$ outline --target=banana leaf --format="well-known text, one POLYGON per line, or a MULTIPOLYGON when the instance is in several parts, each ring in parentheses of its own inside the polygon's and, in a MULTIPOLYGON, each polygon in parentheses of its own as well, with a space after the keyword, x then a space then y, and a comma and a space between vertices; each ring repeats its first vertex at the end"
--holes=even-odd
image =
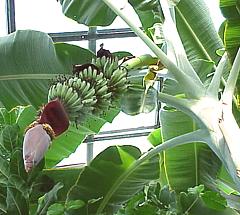
POLYGON ((94 55, 90 51, 77 47, 73 53, 71 45, 56 44, 56 49, 52 40, 46 33, 30 30, 21 30, 4 37, 0 37, 0 86, 3 93, 1 93, 0 98, 1 103, 9 110, 18 105, 32 105, 37 109, 43 104, 47 102, 47 98, 50 81, 60 74, 71 74, 72 66, 70 68, 69 64, 73 62, 72 57, 79 59, 78 63, 89 62, 94 55), (62 58, 63 53, 71 56, 67 58, 62 58))
MULTIPOLYGON (((239 8, 240 2, 239 0, 235 1, 227 0, 220 0, 220 8, 223 15, 226 19, 222 24, 223 31, 222 38, 225 48, 228 53, 229 58, 231 62, 232 64, 234 60, 237 52, 240 46, 240 12, 239 8)), ((239 125, 240 119, 240 113, 239 111, 240 105, 239 99, 240 101, 240 78, 238 78, 237 83, 236 89, 237 107, 236 106, 232 107, 234 108, 234 114, 237 120, 237 121, 239 125)))
POLYGON ((217 62, 219 60, 219 56, 216 53, 217 50, 223 47, 221 40, 216 31, 210 16, 209 11, 204 1, 198 0, 189 1, 187 0, 181 0, 179 4, 176 7, 176 22, 178 30, 189 60, 193 61, 197 59, 200 59, 217 62))
MULTIPOLYGON (((214 188, 214 181, 217 177, 218 172, 221 166, 221 163, 217 157, 206 144, 200 143, 195 142, 173 148, 165 151, 162 155, 162 171, 164 171, 166 180, 170 187, 178 192, 185 191, 190 187, 193 187, 202 184, 209 188, 214 188)), ((193 131, 197 129, 196 124, 192 120, 192 119, 179 111, 173 110, 163 110, 161 113, 161 121, 162 127, 161 129, 163 142, 179 135, 193 131)))
POLYGON ((149 183, 152 180, 159 178, 159 158, 156 156, 140 165, 138 165, 138 158, 142 155, 139 149, 133 146, 111 146, 99 154, 90 164, 84 168, 75 184, 69 191, 67 201, 72 200, 82 200, 88 205, 79 211, 79 214, 99 214, 104 211, 112 215, 122 204, 128 200, 135 194, 142 189, 144 185, 149 183))
POLYGON ((229 54, 232 63, 236 55, 237 51, 240 46, 240 19, 240 15, 239 6, 240 2, 239 0, 235 1, 227 0, 220 0, 220 8, 223 15, 226 19, 227 20, 223 23, 224 27, 224 32, 223 39, 225 47, 229 54))
MULTIPOLYGON (((84 24, 88 26, 107 26, 112 24, 116 17, 116 16, 112 10, 106 6, 104 2, 100 0, 90 1, 92 0, 69 0, 71 1, 63 0, 59 0, 62 7, 62 11, 64 15, 71 19, 76 21, 81 24, 84 24)), ((137 12, 142 23, 145 28, 152 27, 153 23, 157 20, 161 20, 161 18, 156 16, 154 18, 154 12, 155 10, 159 11, 159 5, 158 1, 154 0, 148 1, 147 2, 140 0, 130 0, 129 2, 134 8, 137 12)))
POLYGON ((65 72, 61 64, 56 55, 54 45, 50 37, 45 33, 33 31, 18 31, 5 37, 0 37, 0 62, 1 66, 0 71, 0 86, 2 90, 0 97, 1 103, 9 110, 18 105, 27 105, 31 104, 37 108, 47 101, 48 84, 50 80, 60 73, 61 75, 65 72))

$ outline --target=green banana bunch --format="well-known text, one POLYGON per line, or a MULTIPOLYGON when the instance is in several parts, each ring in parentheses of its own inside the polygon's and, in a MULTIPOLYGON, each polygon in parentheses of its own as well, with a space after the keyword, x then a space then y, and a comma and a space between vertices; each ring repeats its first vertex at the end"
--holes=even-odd
POLYGON ((91 64, 87 64, 79 67, 73 75, 69 77, 58 77, 50 87, 48 95, 48 101, 50 101, 58 99, 63 105, 65 110, 68 115, 70 121, 73 121, 77 123, 84 120, 84 116, 88 113, 96 115, 100 115, 103 111, 108 109, 118 102, 121 96, 127 89, 127 71, 125 68, 118 65, 118 59, 113 57, 104 57, 93 59, 91 64))

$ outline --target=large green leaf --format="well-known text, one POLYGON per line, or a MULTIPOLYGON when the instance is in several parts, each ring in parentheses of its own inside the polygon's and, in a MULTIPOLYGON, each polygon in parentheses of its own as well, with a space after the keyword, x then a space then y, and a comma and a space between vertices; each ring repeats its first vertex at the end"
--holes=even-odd
POLYGON ((5 184, 7 184, 8 179, 9 175, 9 167, 8 162, 4 157, 0 156, 0 185, 5 184))
POLYGON ((42 173, 42 176, 38 179, 37 183, 41 185, 36 189, 38 189, 37 192, 42 192, 44 187, 50 187, 54 184, 60 183, 64 184, 64 186, 58 193, 58 200, 63 201, 67 200, 66 199, 66 196, 70 189, 76 182, 80 174, 83 169, 83 167, 74 167, 68 166, 70 167, 53 168, 44 170, 42 173))
POLYGON ((157 92, 154 88, 150 88, 147 93, 144 87, 140 86, 135 86, 133 87, 129 87, 127 90, 123 95, 121 99, 121 111, 129 115, 136 115, 140 113, 148 113, 154 110, 156 106, 157 102, 157 92))
POLYGON ((73 124, 72 124, 68 130, 59 137, 54 140, 50 148, 46 154, 45 158, 46 162, 46 167, 49 168, 54 166, 58 163, 63 159, 67 157, 72 153, 75 152, 75 151, 80 144, 87 136, 88 135, 98 133, 103 125, 107 122, 112 122, 115 116, 119 113, 119 109, 112 109, 109 111, 104 113, 101 117, 97 117, 92 115, 88 115, 86 121, 81 126, 77 126, 73 124))
POLYGON ((60 183, 57 184, 47 193, 39 199, 38 203, 38 207, 36 213, 36 215, 46 214, 48 207, 56 201, 57 201, 58 198, 57 195, 59 191, 60 190, 62 189, 64 185, 60 183))
POLYGON ((1 139, 2 139, 1 143, 5 149, 11 152, 13 152, 16 147, 17 147, 18 143, 19 126, 16 124, 14 125, 9 125, 5 127, 2 131, 1 135, 1 139))
POLYGON ((150 0, 146 1, 140 0, 130 0, 129 3, 131 4, 138 15, 141 22, 142 26, 147 33, 149 29, 153 27, 155 23, 162 23, 163 21, 163 17, 160 4, 158 0, 150 0))
POLYGON ((187 54, 190 61, 198 59, 202 59, 206 60, 215 61, 215 62, 219 60, 219 56, 215 52, 223 46, 219 36, 216 31, 210 16, 209 11, 204 1, 200 0, 194 0, 190 1, 186 0, 181 0, 179 4, 176 7, 176 17, 177 27, 182 41, 187 54))
MULTIPOLYGON (((220 0, 220 8, 223 15, 226 19, 223 23, 222 26, 223 30, 222 39, 224 43, 225 48, 228 53, 231 62, 232 64, 234 60, 237 52, 240 47, 240 12, 239 8, 240 2, 239 0, 220 0)), ((236 87, 236 91, 235 91, 237 99, 237 109, 234 105, 233 109, 234 115, 239 125, 240 119, 239 121, 240 114, 239 110, 240 106, 239 107, 240 93, 240 79, 239 77, 237 83, 236 87)))
POLYGON ((24 164, 23 159, 22 150, 16 149, 18 150, 14 150, 11 154, 11 156, 9 165, 11 176, 12 174, 17 175, 23 179, 23 180, 27 180, 28 177, 26 172, 24 168, 24 164))
POLYGON ((91 62, 92 58, 96 57, 95 56, 95 54, 90 51, 86 49, 81 48, 78 46, 65 43, 56 43, 54 44, 57 56, 61 62, 64 67, 66 71, 72 71, 73 67, 73 65, 78 64, 92 63, 91 62))
POLYGON ((1 187, 0 185, 0 214, 5 214, 6 212, 7 207, 6 202, 7 193, 5 192, 7 192, 7 188, 5 187, 1 187))
POLYGON ((24 31, 17 31, 5 37, 0 37, 0 62, 1 66, 0 71, 0 86, 3 92, 0 96, 1 103, 8 109, 12 108, 18 105, 32 105, 36 108, 38 108, 43 104, 47 102, 48 89, 50 80, 60 74, 67 73, 71 73, 72 69, 72 63, 79 64, 91 61, 93 54, 89 51, 76 46, 65 44, 56 44, 56 49, 52 40, 46 33, 30 30, 26 30, 24 31))
POLYGON ((27 105, 31 104, 36 107, 39 107, 42 103, 47 101, 47 93, 49 80, 53 78, 60 73, 65 73, 62 66, 56 55, 53 43, 50 37, 45 33, 34 31, 18 31, 5 37, 0 37, 0 62, 1 66, 0 71, 0 86, 3 92, 0 96, 0 100, 5 107, 9 109, 18 105, 27 105))
POLYGON ((223 39, 225 47, 229 54, 232 63, 236 55, 237 51, 240 46, 240 13, 238 9, 239 0, 220 0, 220 8, 222 13, 226 19, 224 23, 224 32, 223 39))
POLYGON ((224 40, 224 44, 229 54, 231 61, 233 62, 237 53, 238 49, 240 46, 240 34, 240 14, 238 18, 239 19, 230 19, 225 22, 224 40))
MULTIPOLYGON (((104 2, 100 0, 91 1, 89 0, 60 0, 62 7, 62 12, 69 18, 78 22, 79 23, 84 24, 88 26, 107 26, 112 24, 116 17, 116 16, 112 10, 106 6, 104 2)), ((162 18, 158 13, 160 10, 159 2, 155 0, 146 1, 140 0, 130 0, 129 2, 134 8, 138 15, 143 26, 145 30, 153 26, 154 23, 161 22, 162 18)), ((123 6, 124 8, 124 3, 123 6)))
POLYGON ((60 0, 60 2, 62 6, 62 10, 65 15, 70 18, 78 22, 79 23, 84 24, 90 26, 105 26, 109 25, 113 22, 116 17, 116 16, 112 11, 112 10, 107 7, 101 0, 97 0, 93 1, 89 0, 60 0))
MULTIPOLYGON (((89 214, 99 214, 104 210, 111 214, 124 202, 128 200, 136 193, 143 188, 143 186, 153 180, 158 178, 159 170, 158 155, 149 161, 147 161, 141 165, 138 165, 138 159, 141 155, 139 149, 133 146, 111 146, 97 156, 82 172, 77 182, 70 192, 67 200, 75 200, 80 199, 88 203, 88 210, 89 214)), ((86 213, 86 208, 81 210, 81 215, 86 213)))
MULTIPOLYGON (((178 192, 186 190, 190 187, 193 187, 200 184, 204 184, 205 186, 209 187, 213 186, 214 180, 217 176, 218 171, 220 167, 220 161, 207 145, 202 143, 190 143, 185 145, 184 145, 173 148, 166 151, 162 154, 163 163, 162 164, 162 171, 165 175, 166 180, 170 187, 178 192)), ((177 136, 196 130, 196 124, 187 116, 181 112, 174 110, 163 110, 161 113, 162 134, 163 142, 177 136)))
POLYGON ((227 19, 238 19, 240 15, 239 9, 238 8, 239 4, 239 0, 220 0, 220 8, 224 17, 227 19))
POLYGON ((7 190, 7 200, 6 198, 7 204, 7 214, 25 215, 29 214, 28 206, 28 202, 23 193, 21 192, 17 189, 12 187, 8 187, 7 190))

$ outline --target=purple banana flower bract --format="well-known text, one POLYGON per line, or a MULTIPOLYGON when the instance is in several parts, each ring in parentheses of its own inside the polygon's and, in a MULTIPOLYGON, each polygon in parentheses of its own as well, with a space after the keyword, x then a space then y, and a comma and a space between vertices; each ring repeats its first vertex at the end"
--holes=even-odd
POLYGON ((35 166, 40 162, 48 148, 51 143, 51 139, 50 137, 44 129, 42 124, 38 124, 28 130, 27 131, 24 137, 23 148, 23 154, 24 164, 26 172, 28 172, 35 166))

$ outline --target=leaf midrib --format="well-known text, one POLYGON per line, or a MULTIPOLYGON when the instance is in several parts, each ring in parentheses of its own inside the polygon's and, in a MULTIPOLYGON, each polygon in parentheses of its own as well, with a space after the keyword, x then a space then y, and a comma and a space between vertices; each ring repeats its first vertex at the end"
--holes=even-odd
POLYGON ((174 7, 176 8, 176 12, 178 13, 182 20, 185 24, 188 30, 189 30, 193 37, 196 43, 199 47, 199 48, 203 53, 207 59, 207 60, 215 62, 213 60, 208 53, 201 42, 196 35, 194 31, 191 27, 191 26, 187 21, 184 16, 181 12, 179 8, 178 7, 174 7))
MULTIPOLYGON (((199 177, 198 170, 199 166, 198 159, 198 149, 197 144, 196 142, 192 143, 194 144, 194 151, 195 167, 195 185, 198 185, 199 181, 199 177)), ((196 125, 193 121, 193 131, 196 131, 196 125)))
POLYGON ((35 74, 25 74, 9 75, 1 75, 0 77, 0 81, 13 80, 18 80, 35 79, 51 79, 59 75, 60 74, 37 74, 33 73, 35 74))
POLYGON ((13 202, 14 202, 17 209, 20 215, 22 215, 21 211, 14 197, 14 196, 10 190, 9 192, 11 195, 13 202))

